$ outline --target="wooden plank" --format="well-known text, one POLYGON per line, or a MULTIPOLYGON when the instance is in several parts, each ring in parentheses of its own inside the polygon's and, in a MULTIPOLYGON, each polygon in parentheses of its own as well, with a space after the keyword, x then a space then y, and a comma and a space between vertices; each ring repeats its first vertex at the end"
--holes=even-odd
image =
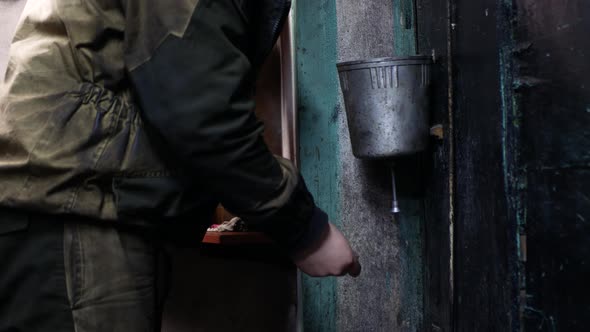
MULTIPOLYGON (((338 117, 339 107, 339 86, 336 68, 337 44, 336 6, 334 0, 300 0, 295 2, 296 8, 296 28, 298 111, 300 122, 300 147, 301 171, 309 189, 319 207, 325 210, 333 222, 340 223, 339 192, 338 184, 339 178, 339 162, 338 158, 339 144, 336 121, 338 117)), ((335 300, 337 296, 336 280, 332 277, 322 279, 303 277, 303 327, 305 331, 336 332, 337 305, 335 300)))
POLYGON ((417 14, 418 53, 423 54, 434 55, 436 61, 432 68, 432 79, 431 124, 442 124, 441 134, 443 140, 433 139, 425 159, 426 188, 425 201, 425 243, 424 262, 425 266, 424 277, 425 298, 424 309, 424 330, 436 332, 451 331, 452 327, 451 248, 451 234, 450 230, 452 218, 451 212, 451 176, 452 170, 450 150, 453 136, 450 130, 450 122, 449 99, 452 89, 449 83, 449 65, 452 61, 449 51, 449 39, 448 30, 451 23, 448 16, 448 0, 417 0, 416 6, 417 14))
POLYGON ((590 44, 588 36, 590 29, 590 2, 586 0, 554 1, 550 0, 516 0, 515 47, 511 55, 516 63, 512 88, 516 105, 511 128, 516 128, 519 135, 515 152, 519 155, 517 176, 521 195, 511 197, 517 204, 521 233, 522 262, 524 266, 523 289, 523 327, 528 331, 586 331, 590 325, 590 289, 586 286, 590 275, 588 259, 590 252, 590 118, 590 44))
MULTIPOLYGON (((397 293, 400 298, 399 311, 396 318, 396 325, 391 326, 395 330, 405 330, 420 331, 424 329, 424 257, 425 197, 425 176, 427 169, 423 159, 425 154, 421 153, 414 156, 394 159, 396 180, 397 194, 402 212, 396 215, 393 221, 398 228, 398 233, 399 266, 390 265, 389 269, 393 275, 399 271, 397 278, 401 286, 397 293)), ((394 0, 392 17, 393 23, 393 37, 394 55, 402 57, 417 55, 417 38, 416 29, 417 25, 416 6, 416 0, 394 0)), ((383 180, 387 182, 390 178, 389 173, 383 180)), ((390 198, 389 189, 385 197, 390 198)), ((382 164, 381 167, 387 168, 387 164, 382 164)))
POLYGON ((524 326, 527 331, 586 331, 590 325, 590 289, 586 286, 590 275, 590 265, 587 260, 590 255, 590 202, 588 196, 590 185, 590 169, 550 170, 531 172, 528 177, 531 182, 536 184, 528 189, 526 204, 528 210, 526 240, 527 251, 526 264, 526 301, 524 309, 524 326))
POLYGON ((393 0, 394 12, 393 10, 394 38, 394 52, 396 56, 404 56, 415 55, 417 51, 417 47, 416 43, 417 37, 416 33, 417 19, 414 0, 393 0))
POLYGON ((515 218, 509 217, 506 193, 504 135, 503 129, 505 105, 502 98, 499 51, 503 45, 503 38, 510 36, 497 30, 505 21, 497 0, 453 0, 454 12, 451 18, 452 49, 454 65, 452 69, 454 93, 453 97, 456 179, 455 183, 454 262, 453 268, 454 282, 454 330, 459 331, 512 331, 518 328, 517 250, 516 246, 517 230, 515 218))

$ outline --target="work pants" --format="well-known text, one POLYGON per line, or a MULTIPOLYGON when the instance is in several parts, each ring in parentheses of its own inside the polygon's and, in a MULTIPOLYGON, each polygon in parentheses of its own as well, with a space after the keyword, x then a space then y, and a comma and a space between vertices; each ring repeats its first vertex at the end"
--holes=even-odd
POLYGON ((0 332, 132 332, 139 331, 146 332, 159 331, 167 270, 165 256, 159 245, 148 236, 131 231, 114 228, 82 218, 53 216, 6 210, 0 210, 0 332))

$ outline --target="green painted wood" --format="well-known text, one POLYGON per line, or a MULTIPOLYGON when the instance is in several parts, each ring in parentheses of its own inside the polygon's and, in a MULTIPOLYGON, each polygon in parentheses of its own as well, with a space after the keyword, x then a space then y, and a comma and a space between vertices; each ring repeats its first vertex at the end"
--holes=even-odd
POLYGON ((413 327, 419 327, 415 330, 421 331, 423 326, 424 314, 424 241, 423 241, 425 213, 423 196, 419 198, 411 197, 404 195, 400 198, 400 204, 403 204, 403 215, 399 216, 400 251, 404 254, 400 255, 401 269, 405 272, 400 275, 400 295, 402 305, 400 308, 400 317, 404 317, 407 325, 413 327))
MULTIPOLYGON (((337 56, 337 40, 336 7, 334 0, 300 0, 296 2, 297 17, 296 28, 298 91, 299 95, 300 143, 301 170, 309 188, 316 200, 317 205, 326 211, 333 222, 338 223, 339 219, 338 165, 339 144, 337 132, 338 128, 333 119, 337 115, 339 90, 337 72, 335 67, 337 56)), ((337 295, 335 278, 319 279, 304 277, 303 283, 304 329, 310 332, 329 332, 336 331, 337 295)))
POLYGON ((393 15, 394 23, 394 51, 396 56, 400 56, 415 55, 417 47, 416 42, 416 18, 414 0, 393 0, 394 6, 393 4, 394 11, 393 15))
MULTIPOLYGON (((406 305, 401 308, 401 314, 409 321, 413 322, 412 326, 420 325, 423 321, 424 303, 423 297, 424 291, 424 240, 425 206, 424 202, 426 195, 423 189, 425 184, 423 180, 427 171, 419 155, 414 158, 409 158, 396 165, 396 170, 398 181, 398 195, 402 212, 398 216, 401 249, 402 255, 400 255, 404 272, 401 276, 401 294, 402 300, 406 305)), ((394 4, 393 22, 394 30, 394 56, 408 56, 415 55, 417 51, 417 37, 416 32, 417 20, 414 0, 393 0, 394 4)))

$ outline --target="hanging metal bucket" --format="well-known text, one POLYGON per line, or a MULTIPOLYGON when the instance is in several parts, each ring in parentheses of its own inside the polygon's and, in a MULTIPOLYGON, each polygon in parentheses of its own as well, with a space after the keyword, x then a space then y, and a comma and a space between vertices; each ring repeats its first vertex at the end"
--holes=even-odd
POLYGON ((432 59, 426 56, 413 56, 401 58, 383 58, 339 63, 337 67, 339 72, 341 86, 343 93, 353 152, 357 158, 368 158, 373 159, 393 157, 415 153, 425 149, 429 139, 429 100, 430 74, 432 59))

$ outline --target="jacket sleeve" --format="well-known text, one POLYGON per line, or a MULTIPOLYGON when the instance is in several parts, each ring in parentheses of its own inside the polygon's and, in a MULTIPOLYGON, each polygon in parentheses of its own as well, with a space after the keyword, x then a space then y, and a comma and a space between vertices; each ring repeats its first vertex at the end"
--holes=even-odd
POLYGON ((326 229, 328 216, 316 206, 301 177, 290 161, 273 156, 263 141, 261 124, 254 114, 253 88, 255 76, 245 50, 251 44, 248 35, 248 20, 232 0, 200 0, 198 4, 185 3, 184 7, 162 6, 154 4, 162 1, 127 0, 126 11, 128 30, 126 34, 126 62, 133 87, 140 106, 143 120, 152 142, 184 180, 213 194, 228 210, 244 219, 248 224, 267 233, 288 251, 294 254, 312 245, 326 229))

